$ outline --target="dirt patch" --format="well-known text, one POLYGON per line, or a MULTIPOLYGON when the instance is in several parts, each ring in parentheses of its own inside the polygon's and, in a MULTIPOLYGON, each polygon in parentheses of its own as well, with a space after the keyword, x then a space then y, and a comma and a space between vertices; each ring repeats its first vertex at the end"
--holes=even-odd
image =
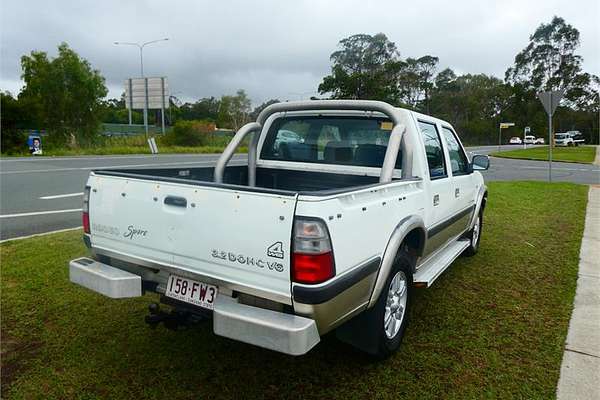
POLYGON ((34 359, 39 352, 42 346, 42 342, 38 341, 30 341, 28 342, 16 340, 10 336, 3 330, 1 333, 0 344, 0 396, 5 399, 12 382, 21 374, 24 372, 28 360, 34 359))

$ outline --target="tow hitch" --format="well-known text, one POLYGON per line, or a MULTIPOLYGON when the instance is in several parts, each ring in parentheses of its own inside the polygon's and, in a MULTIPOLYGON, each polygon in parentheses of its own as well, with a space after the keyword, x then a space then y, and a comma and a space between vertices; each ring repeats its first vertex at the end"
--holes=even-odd
POLYGON ((182 327, 188 327, 205 319, 203 316, 196 315, 184 310, 172 309, 168 312, 161 310, 159 304, 155 303, 151 303, 148 308, 150 314, 145 317, 145 321, 150 327, 154 329, 162 322, 167 329, 176 330, 182 327))

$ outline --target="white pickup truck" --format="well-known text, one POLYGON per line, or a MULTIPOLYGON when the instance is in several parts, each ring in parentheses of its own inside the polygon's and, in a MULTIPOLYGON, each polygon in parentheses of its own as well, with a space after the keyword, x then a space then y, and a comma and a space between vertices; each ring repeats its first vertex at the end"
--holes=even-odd
POLYGON ((70 261, 70 281, 115 299, 142 296, 146 291, 158 293, 169 313, 152 303, 146 321, 154 326, 162 322, 169 328, 200 319, 211 319, 215 334, 288 354, 302 355, 315 346, 323 335, 334 330, 340 339, 381 358, 397 350, 405 330, 415 287, 428 287, 461 254, 473 255, 479 247, 487 191, 479 171, 489 167, 488 156, 476 155, 470 161, 453 127, 442 120, 375 101, 333 100, 279 103, 267 107, 255 121, 239 129, 214 167, 192 168, 96 170, 90 174, 85 191, 83 215, 84 239, 93 256, 70 261), (248 163, 230 162, 239 144, 248 143, 248 163))

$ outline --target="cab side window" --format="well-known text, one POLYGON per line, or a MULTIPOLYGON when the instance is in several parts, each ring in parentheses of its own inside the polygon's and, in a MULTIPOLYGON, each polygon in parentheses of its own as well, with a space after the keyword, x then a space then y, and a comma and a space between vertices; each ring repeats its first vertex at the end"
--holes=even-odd
POLYGON ((466 174, 469 172, 468 165, 468 160, 453 131, 446 127, 442 127, 443 134, 446 142, 449 154, 451 168, 453 175, 457 175, 466 174))
POLYGON ((427 122, 419 121, 418 124, 422 135, 426 153, 430 177, 433 178, 438 178, 447 176, 444 159, 444 154, 439 133, 435 125, 427 122))

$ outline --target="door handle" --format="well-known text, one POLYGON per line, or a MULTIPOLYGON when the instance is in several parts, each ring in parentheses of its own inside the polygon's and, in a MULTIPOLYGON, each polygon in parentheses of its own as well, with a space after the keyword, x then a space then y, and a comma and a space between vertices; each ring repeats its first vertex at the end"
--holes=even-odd
POLYGON ((439 205, 439 194, 435 194, 433 198, 433 205, 435 206, 439 205))
POLYGON ((186 208, 187 206, 187 201, 184 197, 172 196, 166 196, 164 200, 164 204, 167 205, 186 208))
POLYGON ((458 198, 460 195, 460 188, 455 188, 455 198, 458 198))

